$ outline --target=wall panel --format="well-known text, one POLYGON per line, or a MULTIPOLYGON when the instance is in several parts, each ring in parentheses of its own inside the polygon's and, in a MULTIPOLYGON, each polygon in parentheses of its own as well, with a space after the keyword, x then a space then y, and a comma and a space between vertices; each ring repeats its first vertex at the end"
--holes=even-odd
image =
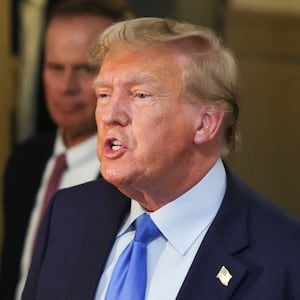
POLYGON ((241 76, 240 94, 241 98, 241 129, 243 138, 240 152, 230 158, 230 164, 235 171, 257 190, 294 214, 300 217, 300 203, 299 199, 300 191, 300 98, 299 94, 300 78, 300 8, 296 1, 286 1, 286 7, 282 8, 285 2, 280 3, 280 7, 275 5, 280 2, 246 0, 241 1, 235 0, 230 4, 226 13, 225 32, 227 44, 234 50, 240 66, 241 76))

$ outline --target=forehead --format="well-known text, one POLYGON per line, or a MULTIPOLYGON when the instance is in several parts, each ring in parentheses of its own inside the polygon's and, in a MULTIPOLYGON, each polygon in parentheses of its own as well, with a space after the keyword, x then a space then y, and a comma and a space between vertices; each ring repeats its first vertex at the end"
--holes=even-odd
POLYGON ((89 15, 76 15, 74 16, 58 16, 54 17, 49 23, 46 32, 46 43, 49 42, 62 40, 67 38, 72 39, 70 38, 84 40, 89 44, 99 33, 112 24, 112 20, 108 18, 103 16, 89 15))
POLYGON ((152 46, 136 49, 123 45, 118 44, 118 47, 112 47, 109 52, 105 56, 100 70, 99 79, 106 78, 112 76, 123 77, 131 81, 137 78, 142 81, 168 80, 181 77, 181 67, 178 58, 165 46, 152 46))
POLYGON ((45 59, 63 63, 83 63, 87 62, 87 54, 88 48, 99 32, 110 25, 111 21, 103 17, 83 15, 84 16, 69 16, 65 17, 59 16, 53 18, 48 25, 45 41, 45 59))

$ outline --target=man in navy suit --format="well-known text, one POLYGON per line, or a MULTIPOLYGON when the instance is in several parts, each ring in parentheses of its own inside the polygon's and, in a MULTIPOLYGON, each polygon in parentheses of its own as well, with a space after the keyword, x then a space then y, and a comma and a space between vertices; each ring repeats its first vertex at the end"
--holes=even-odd
MULTIPOLYGON (((236 144, 238 111, 236 95, 236 65, 231 53, 224 47, 212 31, 195 25, 157 18, 141 18, 115 24, 106 30, 95 43, 90 56, 101 68, 94 83, 97 99, 96 118, 98 133, 98 154, 101 164, 102 179, 58 192, 52 200, 38 236, 37 245, 22 300, 42 299, 112 300, 106 294, 122 281, 121 277, 113 280, 112 274, 124 249, 132 240, 135 233, 135 221, 140 215, 148 214, 161 234, 147 245, 147 279, 143 297, 132 299, 171 300, 175 299, 196 300, 285 300, 300 299, 300 222, 286 214, 256 193, 231 173, 221 160, 236 144)), ((138 290, 141 286, 136 284, 133 289, 138 290)), ((118 300, 128 299, 117 295, 118 300)))
POLYGON ((97 140, 94 113, 96 105, 96 98, 92 86, 92 82, 97 73, 97 69, 90 66, 87 60, 87 49, 96 35, 115 21, 126 19, 128 11, 125 6, 115 7, 100 1, 86 0, 82 1, 74 0, 65 0, 56 5, 50 13, 45 34, 45 57, 43 67, 43 75, 48 112, 58 128, 55 132, 45 133, 30 139, 15 148, 7 164, 4 180, 4 201, 5 233, 1 260, 0 281, 0 300, 20 299, 30 263, 35 234, 38 226, 38 218, 48 182, 56 158, 60 153, 65 153, 68 166, 60 181, 59 188, 71 186, 95 179, 99 177, 100 171, 96 151, 97 140))

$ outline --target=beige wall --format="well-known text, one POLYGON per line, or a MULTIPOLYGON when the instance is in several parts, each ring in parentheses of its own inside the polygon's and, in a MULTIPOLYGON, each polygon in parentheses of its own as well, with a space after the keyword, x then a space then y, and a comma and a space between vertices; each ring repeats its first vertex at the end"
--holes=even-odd
MULTIPOLYGON (((0 49, 0 70, 1 74, 0 87, 1 94, 0 105, 0 135, 1 139, 0 154, 0 168, 1 184, 2 182, 2 178, 5 161, 9 152, 10 142, 10 119, 14 102, 13 92, 13 84, 12 84, 15 72, 14 72, 16 64, 14 59, 11 56, 9 52, 10 43, 9 39, 10 35, 9 22, 9 4, 10 4, 9 0, 2 0, 0 3, 0 38, 1 42, 0 49)), ((1 247, 2 233, 2 224, 3 220, 2 211, 2 183, 0 186, 0 229, 0 245, 1 247)))
POLYGON ((228 161, 231 168, 255 189, 292 213, 300 217, 300 157, 300 94, 299 90, 300 82, 300 0, 228 0, 228 8, 224 11, 218 12, 222 7, 217 0, 177 0, 177 14, 179 19, 214 27, 214 16, 219 15, 224 17, 224 38, 227 44, 235 53, 240 67, 241 75, 241 86, 240 90, 241 106, 241 115, 240 124, 242 135, 242 144, 241 149, 236 155, 231 155, 228 161))
POLYGON ((218 0, 176 0, 176 14, 178 19, 184 21, 201 24, 201 25, 213 27, 214 25, 214 16, 216 12, 218 0))
POLYGON ((299 217, 300 215, 300 110, 300 2, 291 0, 284 1, 266 0, 262 1, 254 0, 231 1, 231 5, 226 13, 226 40, 229 47, 233 49, 240 64, 241 76, 241 87, 240 91, 242 112, 241 113, 241 127, 243 138, 241 151, 230 159, 230 164, 236 172, 259 191, 299 217))

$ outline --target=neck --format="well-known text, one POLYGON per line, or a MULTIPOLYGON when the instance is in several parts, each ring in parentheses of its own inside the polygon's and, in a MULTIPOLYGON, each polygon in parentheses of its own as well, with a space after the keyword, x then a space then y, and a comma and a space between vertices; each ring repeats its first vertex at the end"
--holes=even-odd
POLYGON ((217 157, 209 161, 207 159, 204 164, 198 164, 202 167, 197 167, 190 170, 187 169, 185 173, 183 169, 180 176, 175 181, 173 176, 170 182, 158 180, 155 182, 151 181, 151 183, 148 182, 144 183, 124 185, 116 186, 119 190, 130 198, 136 200, 143 207, 148 211, 155 211, 179 197, 190 189, 198 183, 209 171, 217 161, 218 157, 217 157))
POLYGON ((64 143, 67 149, 71 148, 81 143, 82 143, 91 137, 96 133, 94 132, 91 133, 83 135, 75 135, 63 133, 63 135, 62 135, 64 143))

